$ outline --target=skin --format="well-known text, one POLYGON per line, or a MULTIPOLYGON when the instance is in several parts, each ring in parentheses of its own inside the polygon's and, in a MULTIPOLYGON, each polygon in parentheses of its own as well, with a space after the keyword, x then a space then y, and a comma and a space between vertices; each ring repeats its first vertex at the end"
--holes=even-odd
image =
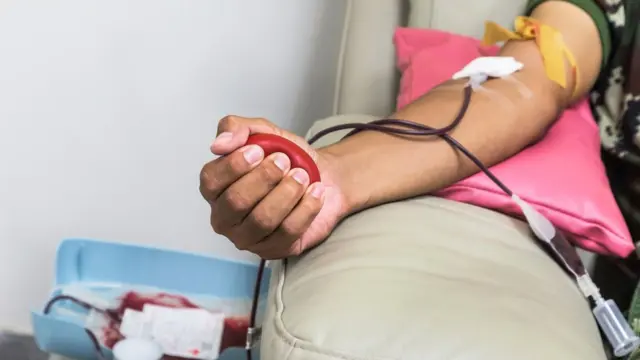
MULTIPOLYGON (((341 219, 354 212, 384 203, 429 193, 454 183, 479 171, 474 164, 439 138, 413 141, 376 132, 362 132, 336 144, 315 151, 303 139, 278 127, 265 119, 228 116, 219 122, 218 135, 211 147, 213 153, 221 156, 203 166, 200 176, 200 191, 211 207, 211 224, 215 232, 224 235, 240 249, 250 251, 266 259, 275 259, 298 255, 324 240, 341 219), (248 136, 254 133, 269 133, 283 136, 296 143, 311 155, 320 169, 322 182, 309 186, 308 176, 303 169, 291 169, 289 159, 283 154, 276 153, 265 158, 262 150, 255 145, 244 146, 248 136)), ((579 87, 574 95, 573 90, 576 80, 567 65, 569 86, 562 88, 547 78, 539 51, 533 41, 511 41, 502 48, 501 55, 514 57, 524 64, 524 69, 512 75, 531 91, 532 97, 524 97, 513 83, 501 80, 489 80, 483 87, 502 95, 502 100, 484 93, 475 94, 464 120, 451 134, 489 167, 515 154, 540 137, 566 107, 586 94, 598 76, 602 57, 599 35, 591 18, 579 8, 567 2, 549 1, 539 6, 531 16, 561 32, 578 65, 579 87)), ((442 127, 448 124, 460 107, 462 89, 466 81, 451 81, 436 88, 390 117, 409 120, 434 127, 442 127)))

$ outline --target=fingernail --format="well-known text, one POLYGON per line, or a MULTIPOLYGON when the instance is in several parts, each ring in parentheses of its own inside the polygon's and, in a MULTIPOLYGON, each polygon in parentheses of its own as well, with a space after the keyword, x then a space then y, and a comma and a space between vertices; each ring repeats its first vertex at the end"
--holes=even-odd
POLYGON ((292 172, 291 176, 292 176, 294 180, 301 184, 306 184, 308 181, 308 175, 305 170, 299 169, 294 169, 292 172))
POLYGON ((247 147, 243 150, 243 155, 245 159, 249 164, 253 165, 262 160, 264 154, 262 148, 256 145, 251 145, 247 147))
POLYGON ((231 132, 222 132, 224 133, 220 133, 216 138, 213 143, 213 145, 223 145, 229 142, 231 139, 233 135, 231 132))
POLYGON ((313 185, 313 189, 311 191, 311 196, 312 196, 319 199, 323 196, 325 189, 324 185, 321 183, 317 183, 313 185))
POLYGON ((287 170, 289 166, 289 160, 287 156, 281 153, 279 153, 275 155, 275 157, 274 162, 277 167, 283 171, 287 170))

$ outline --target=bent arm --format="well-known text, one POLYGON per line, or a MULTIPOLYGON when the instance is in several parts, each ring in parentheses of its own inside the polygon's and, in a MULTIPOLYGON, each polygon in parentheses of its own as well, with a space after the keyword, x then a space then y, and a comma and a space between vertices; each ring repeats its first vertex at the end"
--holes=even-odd
MULTIPOLYGON (((576 80, 571 72, 567 73, 568 87, 562 88, 547 78, 541 57, 534 41, 513 41, 506 43, 499 54, 513 57, 524 64, 524 68, 513 76, 532 92, 532 98, 524 98, 511 82, 500 80, 489 80, 483 86, 508 98, 511 106, 505 106, 494 98, 481 93, 473 95, 469 109, 464 119, 450 134, 472 152, 487 166, 493 165, 517 153, 544 133, 545 129, 556 119, 559 113, 573 101, 585 95, 594 83, 600 70, 602 55, 598 30, 591 16, 570 2, 558 1, 547 1, 536 7, 531 16, 561 32, 568 47, 575 57, 579 71, 578 88, 573 97, 573 90, 576 80)), ((367 130, 338 143, 319 150, 329 158, 339 178, 351 209, 355 211, 382 203, 403 199, 439 190, 473 174, 479 170, 472 162, 439 138, 409 140, 367 130)), ((465 81, 452 81, 431 91, 389 117, 408 120, 439 128, 448 125, 460 108, 465 81)))

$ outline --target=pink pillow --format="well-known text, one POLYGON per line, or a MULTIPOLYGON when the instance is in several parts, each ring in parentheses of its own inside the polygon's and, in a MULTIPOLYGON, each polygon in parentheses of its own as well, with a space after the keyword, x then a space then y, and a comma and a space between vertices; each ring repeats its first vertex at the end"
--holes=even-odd
MULTIPOLYGON (((585 98, 564 112, 541 141, 499 164, 492 167, 492 172, 517 194, 532 205, 568 235, 579 247, 603 254, 625 257, 635 249, 624 220, 612 194, 600 156, 600 145, 598 129, 585 98)), ((398 108, 405 106, 435 86, 451 78, 453 74, 476 57, 497 54, 498 47, 483 48, 478 40, 435 30, 398 28, 394 37, 398 66, 402 74, 398 108)), ((478 173, 438 192, 438 196, 495 210, 520 217, 521 211, 484 173, 478 173)))

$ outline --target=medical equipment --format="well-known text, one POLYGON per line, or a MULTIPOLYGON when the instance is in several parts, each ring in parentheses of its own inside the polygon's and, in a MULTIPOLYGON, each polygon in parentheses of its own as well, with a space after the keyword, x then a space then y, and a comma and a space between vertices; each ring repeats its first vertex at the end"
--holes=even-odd
MULTIPOLYGON (((562 267, 574 278, 585 297, 592 300, 595 305, 593 313, 598 323, 613 349, 616 356, 627 355, 640 346, 640 340, 632 330, 613 301, 604 299, 588 274, 575 249, 564 236, 551 222, 522 199, 503 183, 473 154, 447 133, 452 130, 461 122, 469 107, 473 91, 489 78, 490 74, 480 71, 473 71, 464 75, 470 79, 463 91, 462 105, 454 119, 450 124, 442 128, 434 128, 421 124, 399 119, 384 119, 366 123, 357 123, 338 125, 323 130, 309 140, 310 145, 327 134, 337 131, 351 129, 345 138, 366 130, 383 132, 392 135, 425 136, 438 136, 466 156, 520 207, 525 219, 536 238, 551 254, 562 267)), ((311 157, 293 142, 275 135, 265 134, 257 134, 249 137, 247 144, 255 144, 262 147, 266 156, 275 152, 282 152, 290 158, 292 168, 301 168, 307 171, 310 177, 310 184, 321 180, 319 170, 311 157)), ((252 348, 259 342, 261 329, 256 325, 256 317, 266 263, 261 259, 255 284, 245 348, 248 360, 252 360, 252 348)), ((45 314, 54 302, 63 299, 71 300, 88 309, 99 310, 88 304, 69 296, 60 296, 51 300, 45 309, 45 314)), ((91 331, 86 330, 96 347, 101 360, 104 358, 98 341, 91 331)), ((134 343, 127 340, 119 348, 130 349, 143 343, 134 343)), ((128 360, 124 354, 120 360, 128 360)), ((513 71, 519 70, 516 65, 513 71)), ((146 344, 149 348, 153 346, 146 344)))
MULTIPOLYGON (((234 359, 243 358, 257 264, 218 258, 206 255, 135 244, 74 238, 64 240, 59 244, 54 262, 54 281, 44 304, 30 313, 35 343, 42 351, 71 359, 99 359, 96 353, 100 348, 107 359, 112 359, 114 345, 127 336, 121 336, 121 331, 132 333, 121 323, 106 315, 105 311, 124 321, 123 309, 142 310, 151 304, 164 305, 179 314, 181 309, 197 307, 217 315, 224 314, 223 332, 211 332, 210 341, 220 340, 218 359, 234 359), (83 307, 76 301, 63 298, 53 300, 57 295, 66 295, 87 304, 83 307), (45 314, 45 304, 53 301, 45 314), (87 334, 87 330, 95 334, 94 338, 87 334)), ((197 338, 192 335, 201 325, 197 322, 191 322, 189 315, 171 327, 169 332, 160 339, 153 339, 165 350, 169 336, 179 341, 197 338), (180 336, 175 336, 179 328, 187 328, 180 336)), ((260 295, 261 302, 257 312, 258 325, 262 319, 266 305, 266 292, 260 295)), ((151 314, 152 324, 162 320, 166 323, 166 314, 151 314)), ((271 274, 268 267, 264 273, 264 283, 268 282, 271 274)), ((253 357, 257 360, 260 350, 256 349, 253 357)), ((202 343, 197 349, 207 348, 202 343)), ((164 357, 176 360, 181 357, 164 357)))
POLYGON ((126 338, 116 344, 113 348, 114 360, 161 360, 163 356, 163 353, 160 347, 154 342, 150 340, 137 338, 126 338))
POLYGON ((483 45, 490 45, 511 40, 534 40, 539 50, 542 57, 547 77, 563 88, 568 87, 567 71, 565 61, 569 63, 569 69, 574 74, 573 95, 578 91, 579 71, 575 57, 563 40, 562 33, 550 26, 530 17, 518 16, 514 21, 514 31, 505 28, 494 22, 488 21, 485 24, 485 33, 483 39, 483 45))

